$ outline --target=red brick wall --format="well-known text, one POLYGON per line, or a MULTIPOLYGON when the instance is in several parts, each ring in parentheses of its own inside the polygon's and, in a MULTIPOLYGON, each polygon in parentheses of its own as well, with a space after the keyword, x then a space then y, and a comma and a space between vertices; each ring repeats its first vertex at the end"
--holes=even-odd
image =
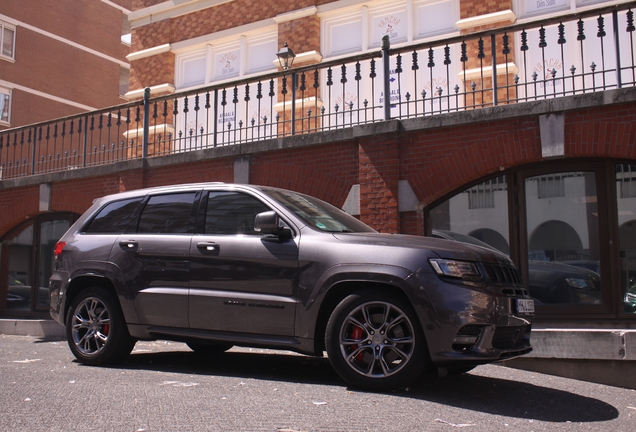
MULTIPOLYGON (((467 184, 490 174, 542 160, 538 117, 533 115, 526 118, 496 120, 471 124, 357 138, 341 142, 280 150, 250 155, 250 183, 287 188, 316 196, 341 207, 354 184, 360 184, 360 219, 382 232, 423 234, 422 207, 467 184), (398 180, 408 180, 422 205, 416 211, 398 213, 398 180)), ((234 157, 227 157, 119 173, 111 175, 60 182, 52 184, 51 211, 82 213, 95 198, 107 194, 150 186, 193 182, 214 181, 233 182, 234 157)), ((624 104, 565 113, 565 150, 568 158, 611 157, 636 160, 636 105, 624 104)), ((0 238, 17 225, 38 214, 39 186, 0 189, 0 208, 12 210, 0 212, 0 238)))

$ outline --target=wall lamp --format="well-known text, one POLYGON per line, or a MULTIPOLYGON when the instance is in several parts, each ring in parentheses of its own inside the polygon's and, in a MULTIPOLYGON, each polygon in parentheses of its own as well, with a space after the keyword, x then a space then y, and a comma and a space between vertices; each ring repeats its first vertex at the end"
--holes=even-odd
POLYGON ((294 60, 296 56, 292 50, 285 41, 284 45, 276 55, 277 55, 280 65, 283 70, 286 70, 292 67, 294 60))

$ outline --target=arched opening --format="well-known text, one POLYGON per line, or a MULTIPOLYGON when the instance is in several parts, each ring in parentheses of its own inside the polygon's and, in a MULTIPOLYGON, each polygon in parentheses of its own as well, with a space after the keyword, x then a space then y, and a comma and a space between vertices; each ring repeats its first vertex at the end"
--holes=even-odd
POLYGON ((556 220, 551 220, 540 223, 529 237, 529 259, 541 261, 560 261, 569 260, 588 259, 590 255, 583 252, 583 244, 575 229, 568 224, 564 222, 556 220))
POLYGON ((494 230, 486 228, 482 228, 473 231, 469 233, 469 235, 489 245, 506 254, 506 255, 510 255, 510 248, 508 243, 504 237, 498 232, 494 230))

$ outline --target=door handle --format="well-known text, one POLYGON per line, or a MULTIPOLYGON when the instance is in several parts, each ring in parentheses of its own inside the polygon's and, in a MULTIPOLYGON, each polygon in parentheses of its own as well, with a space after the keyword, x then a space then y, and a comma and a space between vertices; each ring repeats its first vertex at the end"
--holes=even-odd
POLYGON ((216 243, 212 242, 201 242, 197 244, 197 248, 201 249, 205 249, 207 251, 214 251, 218 250, 218 246, 216 243))
POLYGON ((124 250, 132 251, 136 251, 138 248, 138 242, 133 240, 129 240, 131 241, 120 241, 119 243, 120 247, 124 250))

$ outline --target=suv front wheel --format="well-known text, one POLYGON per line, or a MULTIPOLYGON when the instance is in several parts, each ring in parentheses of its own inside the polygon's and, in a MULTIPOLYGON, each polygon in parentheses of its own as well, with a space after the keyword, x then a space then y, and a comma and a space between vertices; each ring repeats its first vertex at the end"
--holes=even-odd
POLYGON ((82 291, 72 302, 66 321, 66 334, 69 347, 77 359, 81 362, 88 365, 98 365, 116 362, 129 355, 135 344, 135 340, 129 336, 123 314, 119 306, 109 292, 99 287, 91 287, 82 291))
POLYGON ((362 290, 346 297, 334 310, 328 322, 326 330, 326 347, 330 361, 338 374, 346 381, 356 387, 371 390, 390 390, 405 386, 417 378, 424 369, 426 362, 426 343, 417 318, 410 305, 393 295, 377 290, 362 290))

